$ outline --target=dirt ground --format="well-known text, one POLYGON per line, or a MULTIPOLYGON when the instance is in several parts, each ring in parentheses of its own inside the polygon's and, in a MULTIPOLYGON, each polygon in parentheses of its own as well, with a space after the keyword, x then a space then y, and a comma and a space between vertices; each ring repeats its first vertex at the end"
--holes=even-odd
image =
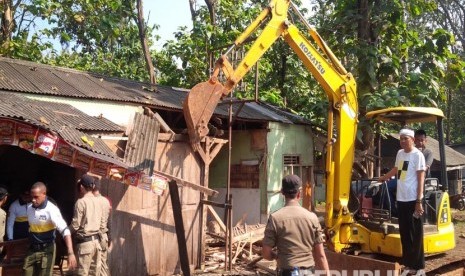
MULTIPOLYGON (((248 266, 250 262, 248 256, 244 255, 236 259, 231 271, 224 271, 224 246, 213 239, 210 239, 211 244, 206 248, 206 262, 207 264, 203 270, 198 270, 194 271, 194 275, 210 276, 225 275, 273 275, 271 272, 274 267, 274 263, 262 260, 252 267, 248 266)), ((453 209, 451 210, 455 228, 456 244, 456 248, 446 253, 433 256, 426 257, 426 269, 427 275, 442 275, 454 268, 461 267, 465 267, 465 235, 465 211, 460 211, 453 209), (443 266, 449 263, 453 265, 446 267, 443 266)), ((254 244, 253 248, 254 254, 252 259, 256 259, 260 257, 259 253, 261 249, 260 245, 254 244)), ((55 267, 54 276, 62 275, 58 267, 55 267)), ((65 276, 67 271, 65 264, 65 276)))
MULTIPOLYGON (((459 211, 455 209, 451 209, 452 217, 455 226, 456 246, 454 249, 445 253, 426 257, 426 269, 427 275, 442 275, 449 271, 458 267, 465 267, 465 211, 459 211), (452 264, 448 266, 443 266, 446 264, 452 264)), ((198 275, 274 275, 269 272, 275 267, 273 263, 262 261, 258 262, 259 267, 255 266, 250 268, 247 264, 249 263, 248 258, 238 258, 231 271, 229 272, 224 271, 224 251, 222 247, 211 247, 207 250, 206 257, 211 265, 207 265, 203 271, 198 270, 193 274, 198 275), (209 254, 208 250, 214 252, 209 254), (267 265, 270 269, 266 269, 267 265)), ((257 254, 252 257, 256 259, 259 256, 260 246, 254 246, 254 250, 257 254)))

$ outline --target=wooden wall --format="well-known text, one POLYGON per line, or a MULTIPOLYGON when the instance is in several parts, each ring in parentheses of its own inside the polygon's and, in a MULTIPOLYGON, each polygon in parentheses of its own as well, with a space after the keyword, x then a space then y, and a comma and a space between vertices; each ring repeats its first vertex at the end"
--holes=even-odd
MULTIPOLYGON (((174 219, 168 189, 163 196, 157 196, 149 192, 111 180, 102 180, 102 194, 107 195, 112 202, 113 208, 112 236, 113 246, 110 255, 109 263, 112 275, 171 275, 180 273, 180 265, 174 219)), ((200 162, 193 154, 188 143, 172 142, 173 143, 159 141, 157 145, 155 169, 195 183, 199 183, 200 175, 200 162)), ((200 195, 197 191, 184 187, 179 187, 179 191, 182 208, 183 218, 190 264, 193 270, 197 261, 199 228, 199 215, 198 206, 200 195)))

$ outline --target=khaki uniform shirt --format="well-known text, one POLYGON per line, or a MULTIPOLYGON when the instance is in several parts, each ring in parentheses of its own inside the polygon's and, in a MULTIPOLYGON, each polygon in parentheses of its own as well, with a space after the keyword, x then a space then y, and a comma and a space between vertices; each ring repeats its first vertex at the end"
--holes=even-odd
POLYGON ((104 240, 108 242, 108 236, 107 234, 109 230, 109 215, 110 217, 111 206, 109 200, 105 197, 101 195, 100 195, 95 196, 95 197, 99 203, 101 208, 103 212, 103 223, 102 227, 99 231, 104 235, 102 235, 104 240))
POLYGON ((316 215, 309 211, 298 205, 293 205, 284 207, 270 215, 264 234, 263 244, 277 248, 278 260, 278 267, 282 269, 287 269, 295 267, 311 267, 315 265, 314 259, 312 254, 314 245, 324 242, 324 236, 323 231, 316 215))
POLYGON ((101 228, 106 227, 106 222, 103 216, 103 209, 101 205, 95 196, 91 193, 88 193, 83 197, 77 200, 75 206, 74 211, 74 215, 71 223, 70 228, 74 230, 77 239, 94 235, 99 233, 101 228))

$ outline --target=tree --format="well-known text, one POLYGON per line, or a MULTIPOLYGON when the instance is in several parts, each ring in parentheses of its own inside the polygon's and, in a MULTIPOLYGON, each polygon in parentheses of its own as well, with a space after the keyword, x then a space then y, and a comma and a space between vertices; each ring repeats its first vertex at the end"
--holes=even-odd
MULTIPOLYGON (((417 28, 420 15, 433 9, 429 2, 423 1, 408 2, 398 1, 360 1, 329 1, 325 3, 317 2, 316 7, 324 7, 331 16, 323 17, 320 27, 323 31, 323 37, 329 37, 329 45, 336 45, 335 50, 338 56, 343 57, 344 63, 349 70, 353 72, 357 80, 360 106, 360 130, 357 148, 363 153, 373 151, 373 126, 364 120, 364 116, 368 110, 386 107, 404 105, 408 106, 415 105, 430 106, 434 103, 444 103, 444 90, 440 84, 445 73, 446 61, 455 58, 448 48, 453 42, 452 36, 443 30, 435 28, 417 28)), ((369 176, 371 169, 365 167, 363 176, 369 176)))
POLYGON ((143 1, 141 0, 137 0, 137 18, 134 19, 137 23, 138 28, 139 32, 139 37, 142 47, 149 77, 150 81, 151 84, 155 84, 156 82, 155 74, 152 59, 150 53, 148 39, 147 41, 146 27, 145 20, 143 14, 143 1))
POLYGON ((446 76, 447 90, 447 101, 446 110, 447 114, 446 127, 446 139, 447 143, 461 143, 465 142, 465 127, 461 121, 465 113, 463 107, 465 104, 464 64, 465 54, 464 48, 465 42, 465 1, 461 0, 441 0, 436 2, 438 6, 435 11, 428 15, 428 18, 434 18, 434 24, 444 29, 449 31, 454 35, 456 42, 451 48, 452 52, 460 56, 460 60, 451 61, 448 65, 448 70, 446 76))
POLYGON ((17 0, 15 1, 9 0, 0 1, 1 25, 0 43, 2 47, 0 49, 0 55, 10 57, 38 61, 42 61, 43 63, 42 53, 46 51, 52 51, 52 44, 49 42, 45 42, 41 41, 42 35, 40 32, 33 33, 37 23, 47 6, 48 5, 41 5, 39 1, 30 0, 32 1, 17 0))
POLYGON ((14 23, 13 25, 13 21, 12 2, 9 0, 4 0, 3 3, 2 25, 1 27, 2 33, 2 44, 4 49, 8 49, 12 34, 14 23))

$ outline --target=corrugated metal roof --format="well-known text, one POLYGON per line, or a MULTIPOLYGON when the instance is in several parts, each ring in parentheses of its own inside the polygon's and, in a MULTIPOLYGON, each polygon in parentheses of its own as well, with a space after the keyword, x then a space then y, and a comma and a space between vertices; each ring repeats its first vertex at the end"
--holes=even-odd
POLYGON ((112 157, 117 158, 115 154, 109 148, 104 141, 98 138, 92 137, 85 133, 75 129, 64 126, 56 132, 66 141, 74 145, 96 153, 112 157), (91 142, 92 146, 88 143, 84 142, 83 138, 91 142))
POLYGON ((7 90, 16 91, 26 92, 37 93, 39 92, 38 88, 32 83, 26 79, 21 76, 13 67, 11 62, 4 62, 1 59, 0 66, 0 87, 7 90))
MULTIPOLYGON (((266 103, 260 101, 256 102, 253 101, 240 103, 233 99, 233 115, 237 118, 242 120, 263 121, 273 121, 291 124, 293 123, 298 124, 310 124, 310 122, 302 117, 266 103)), ((224 116, 228 116, 228 110, 229 108, 228 99, 225 99, 217 108, 215 111, 215 114, 224 116)))
POLYGON ((132 128, 125 151, 124 160, 128 165, 144 172, 148 175, 152 175, 156 156, 156 147, 158 139, 158 135, 160 127, 160 123, 154 118, 140 113, 136 113, 133 123, 132 128))
POLYGON ((120 160, 101 139, 92 137, 79 130, 100 131, 114 133, 120 133, 124 131, 121 127, 103 118, 92 117, 66 104, 45 102, 29 99, 23 96, 4 93, 0 93, 1 98, 0 107, 0 117, 5 117, 20 120, 49 130, 57 133, 66 141, 71 144, 99 154, 111 157, 113 159, 120 160), (85 142, 85 139, 92 141, 93 145, 85 142))
MULTIPOLYGON (((79 98, 138 103, 138 104, 181 111, 183 102, 189 90, 175 88, 102 76, 97 74, 46 65, 25 61, 4 58, 0 57, 0 89, 11 91, 79 98)), ((286 123, 311 124, 310 122, 289 112, 261 102, 246 102, 235 118, 242 120, 263 121, 276 121, 286 123)), ((228 116, 227 105, 219 105, 214 113, 219 116, 228 116)), ((242 103, 235 103, 233 109, 236 114, 242 103)))
POLYGON ((90 116, 67 104, 41 101, 30 99, 21 95, 4 92, 0 92, 0 97, 2 100, 0 104, 0 115, 15 118, 21 118, 25 120, 28 120, 49 129, 55 130, 59 129, 63 126, 66 126, 83 131, 120 132, 124 131, 123 128, 105 118, 96 117, 90 116))

